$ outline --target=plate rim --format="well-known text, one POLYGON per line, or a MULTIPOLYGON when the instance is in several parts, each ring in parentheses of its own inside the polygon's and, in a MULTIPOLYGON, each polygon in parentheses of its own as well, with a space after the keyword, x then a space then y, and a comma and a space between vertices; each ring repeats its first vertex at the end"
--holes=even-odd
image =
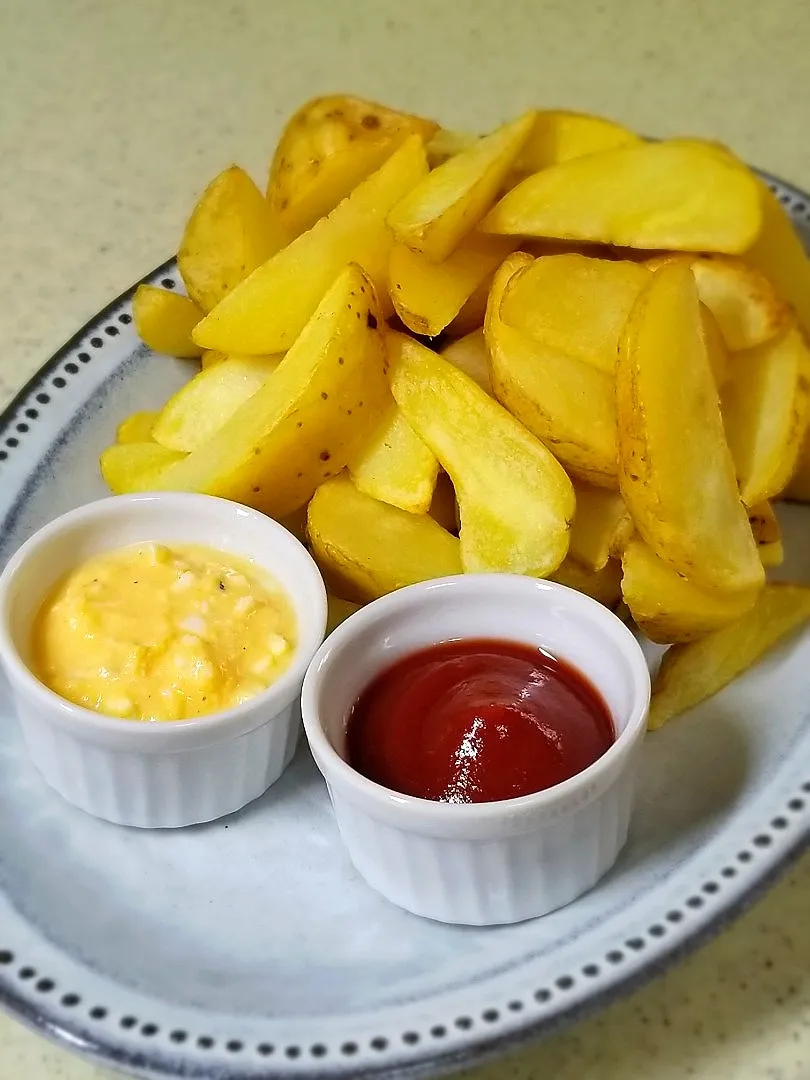
MULTIPOLYGON (((75 1024, 67 1023, 42 999, 35 1003, 0 980, 0 1008, 28 1029, 91 1062, 146 1077, 181 1077, 220 1078, 226 1075, 231 1080, 324 1080, 328 1076, 383 1078, 390 1080, 418 1080, 485 1064, 557 1032, 632 993, 717 936, 757 902, 810 848, 810 821, 798 825, 790 841, 783 844, 775 861, 750 871, 743 891, 717 906, 707 920, 682 933, 679 939, 663 945, 636 969, 615 977, 609 984, 547 1016, 528 1018, 518 1027, 485 1037, 472 1039, 467 1045, 445 1051, 436 1042, 418 1057, 374 1064, 324 1062, 324 1068, 288 1067, 278 1059, 264 1067, 233 1065, 225 1070, 214 1058, 208 1066, 198 1058, 184 1060, 128 1047, 101 1032, 92 1032, 77 1015, 75 1024)), ((30 377, 0 411, 0 435, 9 428, 21 406, 98 326, 110 320, 111 313, 130 300, 140 284, 151 283, 177 269, 174 255, 130 286, 99 310, 30 377)), ((785 192, 791 199, 810 207, 810 193, 757 168, 756 172, 764 182, 785 192)))

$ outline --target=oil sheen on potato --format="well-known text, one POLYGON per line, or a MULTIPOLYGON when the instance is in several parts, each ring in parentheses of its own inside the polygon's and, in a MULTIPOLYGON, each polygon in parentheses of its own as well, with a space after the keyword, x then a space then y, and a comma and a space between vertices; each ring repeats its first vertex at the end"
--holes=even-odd
POLYGON ((197 717, 241 704, 265 690, 284 672, 292 659, 296 637, 295 617, 290 602, 277 584, 248 562, 203 546, 142 543, 93 557, 67 576, 45 601, 34 624, 32 645, 34 673, 52 690, 73 703, 113 717, 139 721, 175 721, 197 717))

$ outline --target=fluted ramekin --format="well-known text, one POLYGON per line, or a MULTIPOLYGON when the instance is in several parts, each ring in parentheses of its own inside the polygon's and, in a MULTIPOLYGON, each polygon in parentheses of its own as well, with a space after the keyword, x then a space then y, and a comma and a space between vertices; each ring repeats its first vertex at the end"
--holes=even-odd
POLYGON ((333 632, 318 651, 305 677, 302 693, 303 724, 315 760, 326 781, 340 833, 353 864, 369 884, 394 903, 414 913, 443 922, 476 925, 511 923, 541 915, 569 903, 596 884, 614 863, 626 839, 638 761, 649 705, 650 677, 642 651, 627 627, 606 608, 583 594, 552 582, 511 575, 468 575, 435 580, 404 588, 366 606, 333 632), (369 682, 398 658, 432 644, 468 638, 500 638, 540 647, 577 667, 601 693, 612 715, 617 737, 606 753, 581 773, 547 790, 510 800, 473 804, 448 804, 406 796, 371 782, 344 760, 346 723, 352 706, 369 682))
POLYGON ((209 821, 235 811, 260 796, 280 776, 294 752, 300 727, 299 696, 305 670, 324 637, 326 621, 326 593, 319 571, 303 545, 277 522, 245 506, 202 495, 163 492, 105 498, 71 511, 42 528, 21 546, 0 575, 0 659, 11 685, 26 745, 35 766, 49 785, 71 803, 93 815, 115 823, 146 828, 177 827, 209 821), (32 623, 45 597, 64 575, 95 554, 146 541, 202 544, 250 561, 276 578, 292 603, 297 623, 297 643, 291 664, 271 687, 244 704, 193 720, 149 723, 110 717, 72 704, 41 684, 30 668, 32 623))

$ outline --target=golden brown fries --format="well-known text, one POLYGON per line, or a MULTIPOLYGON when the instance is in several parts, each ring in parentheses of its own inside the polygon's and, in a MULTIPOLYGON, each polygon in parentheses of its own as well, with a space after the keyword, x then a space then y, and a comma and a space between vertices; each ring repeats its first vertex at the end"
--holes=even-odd
POLYGON ((644 289, 630 314, 620 350, 617 374, 621 490, 639 532, 658 556, 698 587, 721 592, 743 591, 763 584, 763 570, 739 493, 702 331, 699 303, 694 277, 688 267, 679 263, 659 269, 644 289))
POLYGON ((321 485, 308 506, 308 534, 314 555, 329 585, 341 595, 361 603, 418 581, 462 573, 459 541, 427 515, 412 514, 358 492, 348 477, 343 475, 321 485))
POLYGON ((201 359, 200 369, 177 394, 123 420, 101 460, 102 475, 113 492, 161 489, 198 491, 231 498, 271 514, 310 546, 330 588, 330 628, 362 604, 409 583, 447 574, 489 571, 545 575, 618 610, 652 640, 670 646, 657 679, 650 724, 654 727, 715 692, 810 615, 810 589, 765 585, 765 569, 781 565, 785 555, 775 499, 810 500, 810 261, 787 213, 759 177, 721 143, 690 137, 652 142, 603 117, 535 108, 482 135, 456 133, 429 119, 340 93, 306 102, 287 122, 272 158, 266 196, 238 165, 226 168, 206 187, 186 225, 177 262, 189 296, 141 285, 133 301, 136 330, 153 351, 201 359))
POLYGON ((617 245, 630 248, 724 252, 734 254, 745 251, 756 239, 762 222, 759 195, 754 176, 733 160, 697 142, 665 141, 623 147, 569 160, 533 174, 504 196, 482 223, 482 230, 505 235, 524 235, 617 245))
POLYGON ((671 717, 692 707, 717 692, 810 618, 810 587, 774 582, 763 589, 757 601, 743 617, 695 642, 671 648, 665 655, 654 683, 649 723, 651 729, 659 728, 671 717))
POLYGON ((575 510, 572 484, 553 455, 512 416, 457 367, 405 335, 389 335, 391 391, 409 423, 431 449, 453 482, 461 518, 460 538, 462 563, 466 571, 502 571, 546 576, 558 568, 568 549, 570 521, 575 510))
POLYGON ((186 226, 178 254, 178 267, 189 295, 204 312, 208 312, 229 292, 255 269, 269 258, 281 245, 278 233, 274 230, 270 209, 267 202, 249 176, 237 166, 231 166, 212 181, 195 207, 186 226))
POLYGON ((428 172, 422 139, 416 135, 409 138, 374 174, 364 181, 333 212, 272 257, 223 298, 195 329, 195 340, 200 347, 241 355, 258 355, 284 351, 291 346, 338 273, 352 261, 360 265, 378 289, 380 298, 387 297, 386 289, 391 236, 384 220, 390 208, 428 172))
POLYGON ((148 285, 139 285, 133 298, 133 317, 136 330, 143 341, 156 352, 182 358, 200 357, 202 350, 192 339, 192 332, 203 316, 202 310, 189 298, 167 290, 148 285))
POLYGON ((272 228, 285 245, 329 213, 365 179, 379 167, 410 135, 419 135, 426 144, 437 131, 438 125, 433 121, 399 112, 382 105, 346 95, 333 95, 308 101, 290 118, 279 140, 270 168, 266 205, 272 228))

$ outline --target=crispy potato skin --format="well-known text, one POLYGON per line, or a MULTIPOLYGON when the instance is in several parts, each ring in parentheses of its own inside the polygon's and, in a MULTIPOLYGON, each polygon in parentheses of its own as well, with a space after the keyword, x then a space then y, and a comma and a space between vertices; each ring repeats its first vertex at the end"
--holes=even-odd
POLYGON ((621 491, 638 532, 658 556, 699 588, 735 593, 761 585, 764 575, 745 510, 740 500, 733 463, 726 440, 717 393, 702 332, 700 309, 694 277, 688 267, 677 264, 660 269, 641 293, 631 313, 620 347, 616 384, 619 431, 619 472, 621 491))

